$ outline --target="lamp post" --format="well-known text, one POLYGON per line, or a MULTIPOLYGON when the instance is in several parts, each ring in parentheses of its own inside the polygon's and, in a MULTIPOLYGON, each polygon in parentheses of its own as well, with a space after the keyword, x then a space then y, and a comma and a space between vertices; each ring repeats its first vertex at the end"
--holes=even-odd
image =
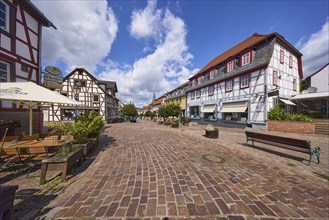
MULTIPOLYGON (((79 94, 81 91, 81 87, 77 85, 75 85, 73 89, 74 97, 76 101, 79 101, 79 94)), ((77 106, 75 106, 75 119, 77 116, 77 106)))

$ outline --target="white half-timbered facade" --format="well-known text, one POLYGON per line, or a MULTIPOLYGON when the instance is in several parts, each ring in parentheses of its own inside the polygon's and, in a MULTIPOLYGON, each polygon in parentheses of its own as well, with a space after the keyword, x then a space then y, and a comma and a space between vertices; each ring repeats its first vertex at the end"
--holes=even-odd
MULTIPOLYGON (((57 28, 28 0, 0 0, 0 82, 19 82, 32 81, 40 85, 41 73, 40 63, 41 57, 41 49, 42 27, 52 27, 57 28)), ((28 126, 28 120, 26 116, 26 109, 21 105, 12 104, 11 102, 4 101, 0 101, 1 120, 19 120, 22 125, 22 129, 27 130, 28 126)), ((35 132, 40 130, 42 125, 42 114, 39 108, 35 107, 33 111, 33 120, 35 132)))
POLYGON ((63 80, 63 85, 61 90, 61 94, 66 96, 77 101, 81 102, 82 106, 55 105, 55 104, 49 107, 48 116, 48 121, 57 121, 74 120, 75 116, 83 115, 89 110, 93 110, 102 116, 104 121, 117 116, 118 108, 118 100, 115 96, 117 91, 116 83, 112 81, 99 81, 91 74, 83 68, 76 68, 66 76, 63 80))
POLYGON ((302 70, 301 58, 302 54, 280 35, 276 33, 266 35, 255 34, 228 50, 211 61, 195 75, 189 79, 189 85, 187 91, 187 114, 193 121, 200 122, 209 122, 220 125, 251 126, 255 128, 266 129, 267 113, 271 108, 277 105, 282 105, 288 111, 292 111, 295 105, 294 103, 290 101, 291 97, 299 93, 299 82, 303 75, 302 70))

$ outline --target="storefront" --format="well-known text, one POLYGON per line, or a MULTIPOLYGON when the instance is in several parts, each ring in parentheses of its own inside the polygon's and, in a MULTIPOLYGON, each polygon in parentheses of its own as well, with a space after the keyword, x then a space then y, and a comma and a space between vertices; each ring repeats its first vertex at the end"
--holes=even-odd
POLYGON ((191 106, 189 107, 190 117, 192 119, 200 119, 200 106, 191 106))
POLYGON ((224 121, 230 121, 243 123, 247 123, 248 119, 248 102, 233 102, 231 103, 224 103, 220 112, 224 115, 222 115, 224 121))
POLYGON ((204 105, 203 109, 202 110, 204 120, 217 120, 216 113, 216 105, 212 104, 214 105, 204 105))

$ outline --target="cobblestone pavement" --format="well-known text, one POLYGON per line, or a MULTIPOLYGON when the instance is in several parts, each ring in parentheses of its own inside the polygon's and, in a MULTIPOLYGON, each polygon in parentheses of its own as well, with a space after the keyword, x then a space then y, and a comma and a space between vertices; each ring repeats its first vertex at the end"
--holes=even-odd
MULTIPOLYGON (((63 219, 79 218, 90 219, 161 219, 165 217, 171 219, 269 219, 329 219, 329 192, 328 181, 316 176, 313 172, 328 174, 328 136, 314 135, 306 136, 321 147, 322 152, 320 165, 314 164, 306 166, 309 156, 269 147, 265 148, 281 153, 280 155, 251 147, 245 146, 245 138, 243 129, 220 128, 220 138, 217 140, 204 138, 204 126, 196 125, 171 128, 148 121, 138 121, 138 123, 130 123, 112 124, 106 129, 107 137, 103 136, 102 141, 106 146, 89 167, 83 172, 72 178, 74 181, 54 200, 45 209, 50 210, 44 218, 63 219), (286 157, 291 154, 295 157, 286 157)), ((289 136, 306 137, 300 134, 287 134, 289 136)))

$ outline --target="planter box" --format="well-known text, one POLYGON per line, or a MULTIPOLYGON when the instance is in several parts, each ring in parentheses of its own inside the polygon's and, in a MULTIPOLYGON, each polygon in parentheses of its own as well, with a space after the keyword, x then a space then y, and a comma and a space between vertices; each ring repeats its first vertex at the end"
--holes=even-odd
POLYGON ((87 155, 94 150, 94 144, 93 140, 88 140, 88 142, 81 144, 73 144, 73 146, 77 146, 83 150, 83 159, 86 160, 87 155))
POLYGON ((13 204, 16 191, 18 188, 18 186, 0 186, 0 219, 6 220, 10 220, 13 208, 13 204))
POLYGON ((79 149, 79 150, 71 154, 67 157, 63 158, 64 157, 54 157, 42 160, 41 173, 40 181, 40 185, 44 184, 46 181, 46 175, 48 170, 51 171, 61 171, 62 175, 61 176, 61 180, 64 181, 66 180, 66 176, 68 171, 73 165, 81 163, 81 159, 85 156, 84 155, 83 149, 79 149))
POLYGON ((309 122, 303 122, 295 121, 297 122, 289 121, 267 121, 268 131, 290 132, 297 133, 315 133, 315 123, 309 122))
POLYGON ((179 128, 179 124, 172 124, 171 127, 174 128, 179 128))
POLYGON ((209 138, 217 139, 219 135, 219 131, 218 130, 212 131, 205 130, 205 135, 208 139, 209 138))

